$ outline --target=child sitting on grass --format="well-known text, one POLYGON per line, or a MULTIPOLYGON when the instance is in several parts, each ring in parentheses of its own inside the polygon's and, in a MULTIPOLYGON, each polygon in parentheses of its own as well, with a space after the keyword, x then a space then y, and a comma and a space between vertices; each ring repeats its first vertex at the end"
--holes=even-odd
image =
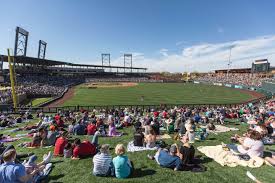
POLYGON ((71 158, 72 154, 72 144, 71 143, 67 143, 64 148, 64 158, 71 158))

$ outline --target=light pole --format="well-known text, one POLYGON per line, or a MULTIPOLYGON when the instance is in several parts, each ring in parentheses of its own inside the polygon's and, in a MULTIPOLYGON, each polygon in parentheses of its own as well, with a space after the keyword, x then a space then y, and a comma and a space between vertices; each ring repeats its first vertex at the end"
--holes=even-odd
POLYGON ((231 53, 233 46, 230 47, 229 57, 228 64, 227 77, 227 82, 228 80, 230 67, 232 63, 231 60, 231 53))

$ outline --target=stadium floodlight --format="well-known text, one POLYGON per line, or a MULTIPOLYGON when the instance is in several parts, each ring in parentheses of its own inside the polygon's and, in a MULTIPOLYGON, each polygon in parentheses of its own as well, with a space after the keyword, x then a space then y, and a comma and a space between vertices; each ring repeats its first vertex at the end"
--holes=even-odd
POLYGON ((110 53, 103 53, 102 55, 101 53, 102 63, 102 69, 104 69, 103 65, 104 66, 108 66, 110 67, 110 71, 111 71, 111 67, 110 66, 111 66, 110 57, 110 53))
POLYGON ((23 29, 24 28, 16 27, 15 43, 14 52, 14 56, 26 56, 27 51, 27 47, 28 41, 29 32, 23 29))
POLYGON ((231 56, 232 48, 235 46, 231 45, 233 46, 230 46, 230 50, 229 55, 228 64, 227 75, 227 79, 226 79, 228 82, 229 73, 232 62, 231 60, 231 56))
POLYGON ((129 67, 130 69, 131 74, 132 72, 132 54, 124 54, 124 74, 126 71, 126 67, 129 67))
POLYGON ((39 40, 38 56, 38 59, 45 59, 46 50, 47 46, 47 43, 45 41, 39 40))

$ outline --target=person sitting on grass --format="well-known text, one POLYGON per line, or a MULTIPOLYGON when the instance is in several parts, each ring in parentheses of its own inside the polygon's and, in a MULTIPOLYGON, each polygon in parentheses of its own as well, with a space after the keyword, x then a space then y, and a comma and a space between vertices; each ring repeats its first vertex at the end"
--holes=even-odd
POLYGON ((115 126, 113 118, 111 118, 109 122, 109 129, 108 136, 110 137, 121 136, 122 134, 116 131, 116 126, 115 126))
POLYGON ((97 130, 96 124, 96 120, 94 120, 88 124, 87 127, 87 135, 94 135, 97 130))
POLYGON ((131 122, 131 118, 128 113, 127 111, 125 114, 125 116, 123 122, 123 126, 126 127, 130 126, 132 121, 131 122))
POLYGON ((99 131, 98 133, 97 131, 93 137, 91 142, 86 140, 83 141, 83 142, 78 138, 75 139, 73 147, 73 155, 72 159, 78 159, 83 158, 90 157, 96 154, 96 148, 98 145, 98 141, 99 131))
POLYGON ((185 124, 186 132, 185 134, 188 138, 190 143, 194 143, 195 139, 195 131, 196 127, 194 121, 191 119, 189 119, 185 124))
POLYGON ((110 176, 112 173, 112 156, 110 154, 109 149, 109 145, 107 144, 101 145, 100 152, 96 154, 93 158, 93 166, 94 164, 93 171, 93 175, 97 176, 101 176, 105 177, 106 176, 110 176))
POLYGON ((72 156, 72 144, 71 143, 67 143, 64 148, 63 154, 64 152, 64 158, 71 158, 72 156))
POLYGON ((162 167, 167 168, 171 168, 175 170, 173 171, 178 171, 182 169, 182 162, 179 156, 177 156, 178 154, 178 148, 176 144, 173 144, 170 148, 170 150, 169 151, 165 149, 160 149, 156 152, 155 156, 152 156, 148 155, 148 158, 152 160, 156 160, 157 163, 162 167))
POLYGON ((151 126, 149 133, 149 135, 146 135, 144 140, 146 144, 146 147, 149 148, 154 148, 156 145, 156 139, 157 141, 156 136, 155 131, 154 131, 152 127, 151 126))
POLYGON ((73 122, 68 126, 68 131, 71 135, 72 134, 74 133, 75 121, 71 121, 73 122))
POLYGON ((38 132, 33 134, 32 141, 30 142, 24 142, 20 144, 18 144, 18 146, 25 147, 34 148, 39 147, 43 147, 45 142, 46 142, 46 136, 47 134, 44 128, 40 127, 42 128, 39 128, 38 132))
POLYGON ((154 131, 156 135, 160 135, 160 125, 157 119, 156 118, 151 122, 151 126, 154 131))
POLYGON ((3 154, 3 159, 4 163, 0 165, 0 183, 8 183, 23 182, 27 182, 32 181, 33 177, 40 171, 41 171, 43 167, 40 169, 36 169, 31 172, 28 174, 27 175, 25 167, 21 164, 17 164, 15 163, 16 155, 16 150, 14 149, 10 149, 3 154))
POLYGON ((128 158, 125 154, 125 146, 124 148, 123 144, 118 144, 115 149, 115 153, 117 156, 113 159, 113 163, 115 171, 115 176, 118 178, 125 178, 129 177, 131 173, 133 170, 133 166, 128 158))
POLYGON ((57 131, 55 126, 53 125, 51 125, 50 128, 50 130, 47 134, 46 138, 46 142, 43 144, 47 146, 52 146, 54 145, 56 140, 59 135, 59 132, 57 131))
POLYGON ((181 139, 182 144, 179 149, 179 156, 182 161, 183 167, 183 169, 187 169, 188 171, 189 166, 187 166, 194 163, 195 149, 191 144, 190 146, 189 140, 187 136, 183 136, 181 139))
POLYGON ((251 157, 255 156, 259 157, 263 157, 264 145, 262 141, 262 137, 260 133, 256 131, 250 130, 247 136, 248 137, 243 138, 239 138, 238 140, 241 145, 239 145, 237 146, 237 150, 242 154, 246 154, 250 156, 251 157))
POLYGON ((81 120, 79 120, 78 124, 74 126, 74 127, 73 131, 74 135, 85 135, 85 126, 83 125, 81 120))
POLYGON ((54 154, 54 156, 63 156, 64 150, 65 147, 68 142, 67 136, 68 134, 67 132, 63 132, 59 138, 58 137, 55 143, 54 154))
POLYGON ((142 128, 137 128, 134 134, 134 142, 133 140, 134 146, 136 146, 143 147, 144 145, 144 135, 142 131, 142 128))

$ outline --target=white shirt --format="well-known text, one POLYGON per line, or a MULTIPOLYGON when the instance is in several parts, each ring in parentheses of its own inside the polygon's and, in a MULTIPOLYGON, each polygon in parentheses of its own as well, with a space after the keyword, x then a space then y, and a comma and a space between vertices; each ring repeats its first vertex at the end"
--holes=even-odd
POLYGON ((263 142, 259 140, 254 140, 250 138, 245 138, 243 145, 245 145, 243 146, 250 148, 247 150, 245 150, 242 145, 239 145, 238 147, 238 151, 243 154, 247 154, 251 157, 255 156, 260 157, 262 157, 263 156, 264 146, 263 142))

